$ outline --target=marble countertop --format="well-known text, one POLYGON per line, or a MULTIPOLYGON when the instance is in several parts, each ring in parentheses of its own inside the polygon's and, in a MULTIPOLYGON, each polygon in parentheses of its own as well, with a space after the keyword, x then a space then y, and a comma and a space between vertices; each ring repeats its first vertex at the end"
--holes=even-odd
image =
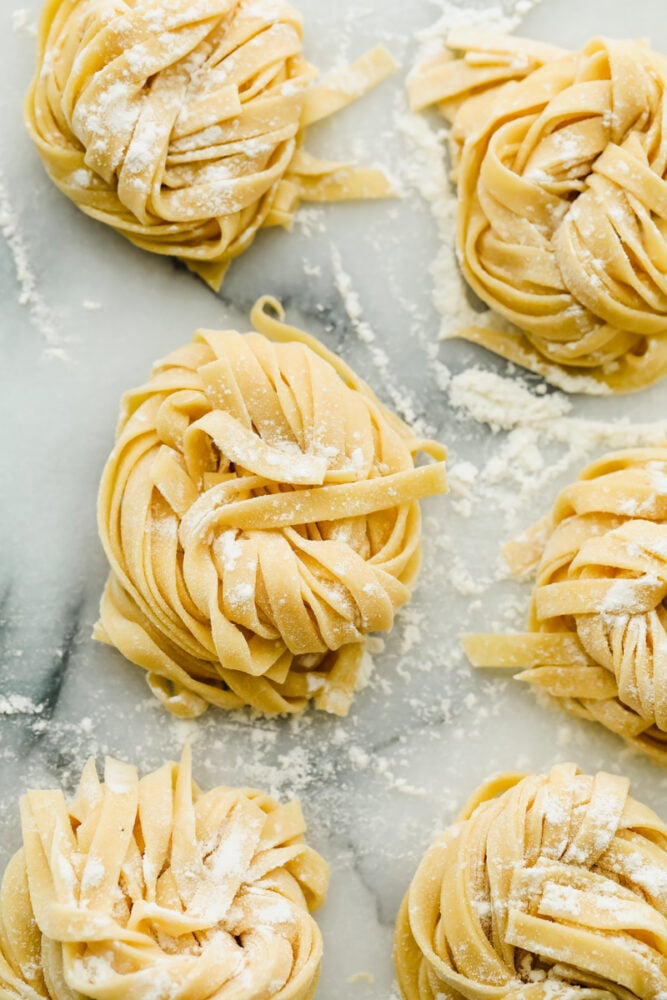
MULTIPOLYGON (((383 40, 401 63, 401 71, 361 102, 313 130, 309 146, 329 157, 385 162, 404 187, 401 201, 303 209, 292 234, 267 230, 233 267, 218 297, 182 267, 142 252, 80 214, 49 183, 22 127, 21 100, 32 71, 37 0, 4 0, 0 14, 0 179, 1 443, 0 867, 19 844, 18 797, 27 786, 73 788, 87 755, 115 754, 147 770, 178 754, 186 736, 194 736, 195 772, 200 784, 254 785, 284 797, 300 795, 313 843, 332 864, 331 894, 319 917, 326 943, 319 1000, 395 998, 391 954, 393 923, 400 899, 426 846, 488 772, 502 768, 545 769, 558 760, 575 758, 587 771, 600 767, 629 773, 636 795, 667 815, 667 778, 650 761, 629 755, 612 735, 539 704, 529 691, 494 672, 474 674, 461 657, 459 632, 520 625, 526 613, 530 587, 498 579, 499 541, 535 520, 586 460, 627 439, 666 437, 665 385, 622 399, 561 397, 531 378, 522 385, 535 404, 490 426, 466 390, 465 374, 475 365, 507 386, 518 378, 504 364, 471 345, 438 339, 451 294, 452 317, 466 301, 451 258, 432 272, 440 241, 431 205, 422 198, 434 152, 423 129, 439 127, 436 119, 409 119, 402 82, 419 49, 415 36, 443 16, 453 24, 481 8, 465 0, 299 1, 306 23, 306 54, 325 71, 383 40), (425 561, 413 601, 375 657, 375 670, 345 721, 309 712, 300 719, 269 721, 211 711, 193 724, 167 716, 150 696, 142 672, 90 638, 107 569, 95 529, 95 489, 112 440, 120 393, 144 379, 153 361, 187 340, 197 326, 246 328, 249 306, 263 292, 281 298, 289 317, 341 352, 385 400, 450 446, 453 494, 425 503, 425 561), (549 421, 565 417, 559 441, 549 421)), ((667 30, 662 1, 543 0, 527 12, 521 30, 527 35, 577 47, 594 34, 646 36, 667 52, 667 30)), ((497 0, 496 16, 512 14, 513 2, 497 0)))

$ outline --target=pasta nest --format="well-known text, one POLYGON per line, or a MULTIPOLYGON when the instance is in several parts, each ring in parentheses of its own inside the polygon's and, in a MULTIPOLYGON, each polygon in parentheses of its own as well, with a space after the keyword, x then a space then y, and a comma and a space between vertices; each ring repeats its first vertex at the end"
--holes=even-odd
POLYGON ((126 657, 148 670, 151 689, 167 708, 180 715, 197 716, 211 703, 230 710, 247 704, 266 714, 299 712, 313 696, 317 708, 345 715, 360 675, 367 632, 390 629, 417 576, 421 547, 419 498, 446 490, 443 461, 415 468, 415 454, 421 449, 442 460, 447 452, 438 443, 418 440, 341 361, 312 338, 265 313, 267 303, 283 315, 278 303, 263 299, 250 315, 257 332, 199 331, 190 343, 157 364, 148 383, 124 396, 116 445, 105 467, 99 495, 99 531, 112 568, 95 636, 116 646, 126 657))
POLYGON ((517 575, 538 565, 528 633, 515 635, 471 635, 464 639, 467 654, 476 666, 527 667, 517 677, 547 692, 572 714, 598 721, 662 764, 667 764, 667 536, 667 447, 624 450, 607 455, 585 468, 578 481, 561 491, 551 514, 504 550, 510 569, 517 575))
POLYGON ((462 335, 548 377, 551 362, 575 372, 585 372, 612 390, 627 391, 650 383, 667 373, 667 175, 667 141, 663 126, 667 80, 667 60, 640 42, 595 39, 574 53, 528 40, 464 30, 449 36, 448 49, 418 71, 411 83, 412 104, 418 108, 437 101, 451 124, 459 196, 457 248, 464 276, 482 300, 521 329, 525 335, 482 327, 461 331, 462 335))
POLYGON ((6 869, 0 897, 0 994, 8 1000, 70 1000, 74 998, 141 1000, 238 1000, 311 1000, 318 980, 322 947, 320 931, 309 912, 322 903, 328 885, 328 865, 303 840, 305 825, 297 801, 282 807, 258 790, 219 787, 203 794, 192 781, 189 750, 179 766, 170 763, 139 780, 135 768, 108 758, 102 784, 91 759, 85 767, 76 799, 68 806, 60 791, 29 791, 21 801, 23 845, 6 869))
POLYGON ((352 168, 348 163, 316 160, 301 148, 304 127, 344 107, 390 74, 396 66, 386 49, 378 47, 316 88, 308 88, 317 71, 301 57, 302 29, 300 14, 282 0, 47 0, 40 23, 37 68, 25 105, 26 123, 52 181, 86 214, 113 227, 135 244, 152 252, 180 257, 217 290, 230 261, 249 246, 261 226, 289 226, 299 198, 319 200, 385 196, 391 191, 387 177, 377 169, 352 168))
POLYGON ((552 998, 591 1000, 657 1000, 667 988, 663 938, 667 927, 667 828, 652 811, 629 796, 628 779, 601 772, 592 777, 581 773, 574 764, 560 764, 547 775, 529 776, 508 773, 486 783, 466 806, 458 822, 446 829, 424 856, 401 907, 396 929, 395 958, 398 980, 405 1000, 548 1000, 552 998))

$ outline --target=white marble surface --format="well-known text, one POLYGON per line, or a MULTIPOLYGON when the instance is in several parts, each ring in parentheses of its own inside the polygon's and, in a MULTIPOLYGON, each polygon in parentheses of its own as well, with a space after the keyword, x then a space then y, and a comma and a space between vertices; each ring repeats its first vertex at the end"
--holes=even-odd
MULTIPOLYGON (((496 674, 473 675, 461 658, 457 635, 466 628, 521 623, 529 588, 495 579, 498 544, 511 529, 530 524, 583 461, 550 441, 548 426, 535 438, 535 428, 493 431, 453 405, 438 360, 455 374, 474 366, 506 375, 505 366, 471 346, 437 340, 440 317, 433 304, 430 266, 438 247, 437 225, 413 186, 420 157, 394 125, 404 110, 402 79, 417 51, 413 36, 445 11, 454 18, 475 4, 392 0, 300 0, 306 20, 306 53, 323 68, 354 57, 380 39, 392 49, 404 69, 371 96, 315 131, 310 145, 334 157, 351 148, 360 159, 386 162, 405 185, 403 201, 333 207, 303 212, 293 234, 267 231, 232 269, 219 298, 183 269, 139 251, 78 213, 48 182, 22 128, 20 102, 32 71, 34 41, 27 30, 37 10, 37 0, 0 0, 0 169, 6 194, 0 251, 1 453, 0 866, 19 843, 17 798, 26 786, 73 785, 87 755, 116 754, 148 769, 177 754, 185 736, 193 733, 199 782, 250 784, 302 799, 313 842, 332 863, 331 892, 320 919, 325 938, 325 962, 318 1000, 389 1000, 394 994, 390 939, 397 906, 425 846, 488 771, 506 767, 544 769, 555 761, 574 757, 585 768, 623 769, 632 776, 636 793, 667 815, 666 777, 648 761, 629 756, 613 736, 537 704, 530 692, 496 674), (120 394, 146 376, 153 360, 188 339, 196 325, 245 327, 248 307, 264 291, 281 297, 291 317, 338 348, 389 403, 398 400, 451 447, 452 466, 467 460, 484 472, 466 510, 454 496, 425 504, 425 568, 412 604, 376 659, 375 673, 345 721, 309 714, 301 719, 265 721, 211 712, 195 724, 176 723, 151 700, 142 672, 90 639, 106 568, 95 530, 95 491, 112 436, 120 394), (535 463, 533 488, 503 473, 493 488, 493 455, 504 461, 512 448, 524 474, 535 463), (14 251, 22 244, 36 280, 30 302, 22 305, 14 251), (348 276, 375 342, 366 342, 342 290, 341 268, 348 276)), ((596 33, 649 36, 657 47, 667 50, 663 0, 545 0, 525 16, 524 33, 574 47, 596 33)), ((573 398, 570 418, 655 422, 663 418, 666 383, 626 399, 573 398)), ((603 439, 592 445, 592 455, 608 450, 603 439)), ((582 442, 581 425, 569 424, 582 442)))

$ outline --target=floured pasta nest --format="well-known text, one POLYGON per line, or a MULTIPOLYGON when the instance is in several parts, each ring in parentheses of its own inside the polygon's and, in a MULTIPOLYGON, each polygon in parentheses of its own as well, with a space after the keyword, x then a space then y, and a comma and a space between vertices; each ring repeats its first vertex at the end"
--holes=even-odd
POLYGON ((340 715, 347 712, 360 673, 367 632, 391 629, 395 612, 407 600, 418 571, 421 547, 419 498, 446 491, 443 446, 419 439, 339 360, 314 339, 266 314, 267 302, 283 317, 277 302, 261 299, 250 316, 257 332, 199 331, 191 343, 158 362, 148 382, 124 397, 116 445, 106 465, 99 494, 99 530, 112 568, 95 634, 147 670, 150 687, 165 706, 177 714, 195 717, 211 703, 229 710, 247 705, 267 714, 299 712, 312 697, 317 707, 340 715), (415 468, 416 452, 425 451, 440 461, 415 468))
POLYGON ((302 31, 300 15, 284 0, 118 0, 47 0, 40 24, 37 69, 24 109, 28 128, 52 180, 83 212, 107 224, 144 249, 181 258, 217 290, 230 261, 249 246, 261 226, 289 226, 299 199, 326 200, 386 196, 391 187, 382 171, 314 159, 301 148, 304 127, 342 108, 387 76, 396 66, 387 51, 379 46, 317 87, 308 88, 317 71, 301 57, 302 31))
POLYGON ((584 469, 578 481, 561 492, 550 515, 504 550, 510 569, 517 575, 538 566, 528 634, 471 635, 464 638, 465 651, 475 666, 527 667, 517 676, 547 692, 567 710, 584 718, 598 721, 662 764, 667 765, 667 532, 667 446, 623 451, 605 456, 584 469))
POLYGON ((403 903, 396 927, 395 957, 398 980, 405 1000, 578 1000, 657 1000, 667 993, 664 935, 667 924, 667 828, 652 811, 630 797, 628 779, 600 772, 593 777, 580 773, 574 764, 562 764, 543 776, 502 775, 486 783, 466 806, 458 822, 448 828, 425 854, 403 903))
POLYGON ((169 764, 139 780, 135 768, 108 758, 103 783, 99 782, 92 759, 86 764, 76 799, 68 805, 60 791, 29 791, 21 801, 23 846, 6 869, 0 899, 0 993, 9 1000, 70 1000, 74 997, 133 1000, 228 1000, 311 1000, 319 977, 322 943, 319 928, 309 913, 323 902, 328 883, 328 864, 303 841, 305 826, 298 802, 282 806, 257 790, 220 787, 203 794, 192 781, 188 749, 180 765, 169 764))
POLYGON ((479 297, 523 331, 504 332, 484 327, 463 330, 460 334, 529 369, 549 375, 547 361, 579 373, 583 370, 615 391, 629 391, 649 384, 667 373, 667 137, 664 126, 667 60, 640 42, 594 39, 580 51, 570 52, 532 41, 466 30, 451 33, 446 51, 418 69, 410 81, 411 102, 416 109, 436 102, 452 125, 452 143, 459 194, 457 248, 464 275, 479 297))

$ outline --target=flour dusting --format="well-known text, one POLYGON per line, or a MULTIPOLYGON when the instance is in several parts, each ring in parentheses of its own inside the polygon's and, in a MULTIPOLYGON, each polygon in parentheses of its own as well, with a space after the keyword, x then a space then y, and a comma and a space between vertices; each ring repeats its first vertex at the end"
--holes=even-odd
POLYGON ((573 403, 560 392, 548 392, 545 386, 530 387, 527 381, 513 373, 511 378, 489 371, 473 368, 452 376, 447 390, 451 406, 463 418, 487 425, 498 438, 498 447, 480 467, 469 461, 454 469, 454 487, 459 511, 469 518, 477 511, 476 502, 487 503, 491 500, 505 513, 508 530, 516 530, 518 517, 528 501, 541 495, 546 488, 568 470, 584 464, 592 454, 608 450, 658 445, 667 441, 667 418, 638 424, 626 418, 599 420, 572 416, 573 403))
POLYGON ((37 27, 32 15, 32 11, 28 8, 18 8, 13 10, 11 16, 12 29, 16 35, 25 34, 31 37, 35 37, 37 33, 37 27))
POLYGON ((31 264, 28 244, 12 206, 2 172, 0 170, 0 230, 13 259, 19 290, 18 303, 27 308, 33 326, 43 338, 47 345, 44 352, 46 356, 62 360, 66 358, 58 333, 58 326, 54 312, 47 304, 39 288, 36 275, 31 264))
POLYGON ((0 695, 0 716, 29 715, 38 715, 43 711, 43 707, 34 703, 29 697, 14 693, 0 695))

